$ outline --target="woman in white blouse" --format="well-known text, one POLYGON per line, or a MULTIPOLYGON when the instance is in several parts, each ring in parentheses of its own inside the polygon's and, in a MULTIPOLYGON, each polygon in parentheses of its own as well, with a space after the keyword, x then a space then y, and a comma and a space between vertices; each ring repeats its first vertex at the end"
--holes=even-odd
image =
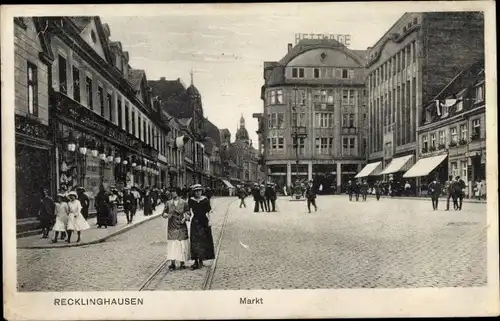
POLYGON ((81 204, 77 198, 77 192, 73 191, 69 193, 70 200, 68 203, 69 211, 67 227, 67 231, 68 235, 67 239, 67 243, 71 242, 72 231, 77 231, 77 242, 80 242, 81 238, 81 231, 91 228, 88 223, 83 216, 81 212, 82 208, 81 204))

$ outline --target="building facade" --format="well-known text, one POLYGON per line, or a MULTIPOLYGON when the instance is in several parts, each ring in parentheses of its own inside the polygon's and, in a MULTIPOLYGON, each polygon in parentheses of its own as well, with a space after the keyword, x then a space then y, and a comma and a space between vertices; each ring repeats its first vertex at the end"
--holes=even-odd
POLYGON ((472 195, 474 183, 478 181, 483 181, 483 196, 486 190, 486 147, 485 106, 486 102, 485 95, 485 80, 484 61, 479 61, 465 68, 453 78, 431 102, 426 105, 425 111, 418 129, 419 151, 419 161, 403 177, 421 177, 420 193, 425 194, 427 182, 436 177, 442 182, 448 180, 448 175, 459 176, 467 183, 466 196, 472 195))
POLYGON ((436 12, 422 13, 405 13, 368 52, 368 56, 366 86, 368 90, 368 151, 367 160, 372 169, 371 174, 389 175, 391 179, 400 180, 403 173, 413 166, 418 157, 418 149, 417 129, 422 120, 423 107, 465 66, 484 58, 484 21, 481 13, 471 12, 436 12))
POLYGON ((37 224, 36 220, 42 189, 47 189, 52 196, 55 191, 55 170, 53 144, 53 137, 50 129, 49 112, 49 99, 50 67, 54 58, 49 47, 49 40, 46 34, 41 33, 44 27, 43 21, 36 17, 30 18, 14 18, 15 90, 15 142, 16 164, 16 193, 17 225, 18 231, 26 230, 37 224))
POLYGON ((289 186, 298 181, 314 179, 317 185, 322 185, 325 192, 340 191, 340 187, 355 175, 365 163, 365 155, 367 115, 365 81, 365 51, 351 50, 334 40, 301 40, 294 46, 289 43, 287 54, 278 62, 264 62, 264 75, 265 83, 260 94, 264 104, 264 112, 260 119, 265 123, 259 134, 264 142, 264 157, 268 174, 272 180, 280 186, 289 186))

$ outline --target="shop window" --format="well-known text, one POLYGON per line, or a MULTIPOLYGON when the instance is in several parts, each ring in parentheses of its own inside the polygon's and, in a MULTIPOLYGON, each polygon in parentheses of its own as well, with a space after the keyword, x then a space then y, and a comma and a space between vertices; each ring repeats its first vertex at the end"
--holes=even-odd
POLYGON ((37 89, 38 85, 37 72, 37 67, 33 64, 29 62, 27 64, 27 78, 28 100, 28 113, 34 116, 38 116, 38 93, 37 89))

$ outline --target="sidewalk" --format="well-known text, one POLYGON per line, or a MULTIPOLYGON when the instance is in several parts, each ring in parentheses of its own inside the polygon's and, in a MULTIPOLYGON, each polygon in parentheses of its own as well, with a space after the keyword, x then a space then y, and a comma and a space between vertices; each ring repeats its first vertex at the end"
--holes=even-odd
POLYGON ((127 231, 161 215, 164 205, 160 203, 156 208, 152 215, 145 217, 142 210, 138 211, 134 217, 132 224, 127 224, 126 216, 124 212, 119 212, 117 215, 117 225, 106 228, 97 228, 97 217, 89 218, 88 222, 91 228, 82 232, 82 240, 80 243, 76 243, 76 235, 72 235, 72 243, 67 243, 64 241, 58 241, 58 243, 50 243, 55 233, 51 232, 49 234, 49 238, 43 239, 40 234, 19 238, 17 240, 17 249, 24 249, 58 248, 67 247, 72 247, 88 245, 103 242, 112 237, 127 231))

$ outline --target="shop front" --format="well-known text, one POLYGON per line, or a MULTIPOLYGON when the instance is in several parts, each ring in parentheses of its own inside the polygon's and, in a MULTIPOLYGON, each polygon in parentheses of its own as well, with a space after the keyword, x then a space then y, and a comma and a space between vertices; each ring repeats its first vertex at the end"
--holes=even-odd
POLYGON ((105 189, 115 188, 120 191, 126 186, 150 186, 156 182, 156 178, 160 173, 157 164, 157 151, 146 145, 137 138, 122 130, 117 126, 61 94, 54 92, 52 96, 52 117, 57 120, 55 128, 56 142, 55 150, 56 164, 57 189, 73 190, 77 187, 83 187, 91 202, 90 209, 94 209, 94 199, 102 185, 105 189))

